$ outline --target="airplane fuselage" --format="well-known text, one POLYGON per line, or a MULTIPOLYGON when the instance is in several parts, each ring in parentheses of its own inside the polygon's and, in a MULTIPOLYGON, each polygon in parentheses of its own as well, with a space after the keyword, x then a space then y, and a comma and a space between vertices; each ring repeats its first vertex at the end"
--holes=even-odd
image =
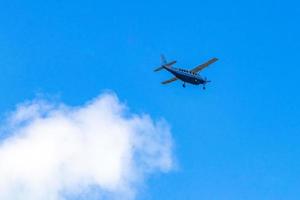
POLYGON ((196 73, 191 72, 188 70, 183 69, 179 68, 171 67, 167 67, 165 66, 164 68, 175 76, 179 79, 185 83, 190 83, 195 85, 204 84, 205 84, 205 80, 199 75, 196 73))

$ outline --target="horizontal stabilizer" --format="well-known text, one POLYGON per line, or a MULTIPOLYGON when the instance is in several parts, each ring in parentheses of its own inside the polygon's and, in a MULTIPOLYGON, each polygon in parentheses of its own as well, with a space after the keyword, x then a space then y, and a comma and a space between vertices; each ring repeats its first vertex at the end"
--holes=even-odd
POLYGON ((157 68, 153 71, 155 72, 159 71, 163 69, 163 66, 157 68))
POLYGON ((177 62, 178 61, 172 61, 170 62, 163 65, 165 66, 171 66, 177 62))
POLYGON ((160 71, 161 70, 165 67, 169 67, 176 63, 178 61, 174 61, 167 63, 155 69, 154 72, 160 71))

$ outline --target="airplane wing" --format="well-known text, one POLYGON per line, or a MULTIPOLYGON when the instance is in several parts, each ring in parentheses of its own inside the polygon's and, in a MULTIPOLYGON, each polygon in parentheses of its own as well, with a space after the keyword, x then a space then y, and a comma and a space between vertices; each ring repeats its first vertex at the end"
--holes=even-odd
POLYGON ((162 82, 162 84, 167 84, 177 80, 179 78, 176 77, 174 77, 170 79, 162 82))
POLYGON ((198 66, 191 70, 189 71, 196 73, 202 70, 207 67, 211 64, 212 64, 218 60, 217 58, 214 58, 198 66))

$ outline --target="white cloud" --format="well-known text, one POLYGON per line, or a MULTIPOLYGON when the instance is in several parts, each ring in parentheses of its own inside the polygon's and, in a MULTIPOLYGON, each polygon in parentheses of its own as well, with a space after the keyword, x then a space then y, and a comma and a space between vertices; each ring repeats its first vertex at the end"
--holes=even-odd
POLYGON ((66 200, 68 196, 86 195, 91 196, 97 193, 100 197, 105 195, 105 199, 134 199, 137 188, 148 174, 158 171, 166 172, 172 168, 172 141, 168 125, 163 121, 155 122, 147 115, 140 115, 132 114, 117 98, 115 94, 106 93, 80 107, 71 107, 61 104, 53 104, 46 101, 37 100, 18 106, 16 111, 12 113, 7 122, 2 125, 7 133, 5 139, 0 140, 0 199, 11 200, 66 200))

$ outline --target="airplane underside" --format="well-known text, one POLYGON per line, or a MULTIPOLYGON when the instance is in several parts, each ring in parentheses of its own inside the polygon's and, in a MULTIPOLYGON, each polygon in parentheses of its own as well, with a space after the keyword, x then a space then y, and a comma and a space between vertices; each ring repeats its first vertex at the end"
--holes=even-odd
POLYGON ((203 89, 206 89, 205 85, 206 83, 206 81, 202 79, 200 79, 196 77, 191 76, 187 76, 179 74, 174 74, 179 80, 183 81, 183 85, 181 85, 185 88, 186 87, 186 83, 189 83, 194 85, 198 85, 203 84, 203 89))
POLYGON ((189 83, 195 85, 203 84, 205 82, 197 78, 191 77, 183 77, 177 76, 177 78, 186 83, 189 83))
POLYGON ((189 83, 195 85, 204 84, 205 82, 204 80, 197 78, 199 77, 191 76, 184 75, 177 73, 173 73, 176 77, 185 83, 189 83))

